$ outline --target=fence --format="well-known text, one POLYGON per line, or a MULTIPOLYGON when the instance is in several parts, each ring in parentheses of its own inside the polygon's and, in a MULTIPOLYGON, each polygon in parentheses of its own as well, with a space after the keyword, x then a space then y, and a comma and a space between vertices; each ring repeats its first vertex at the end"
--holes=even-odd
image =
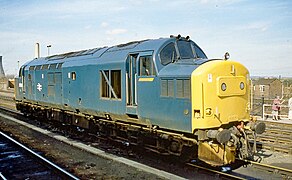
MULTIPOLYGON (((272 117, 272 109, 273 99, 255 98, 254 98, 252 102, 251 116, 252 115, 256 116, 260 116, 263 118, 264 118, 266 114, 267 117, 272 117)), ((285 101, 281 106, 280 117, 287 118, 288 116, 289 108, 288 103, 289 99, 285 99, 285 101)))
MULTIPOLYGON (((285 105, 279 105, 280 109, 278 112, 278 118, 284 119, 288 119, 289 106, 285 105)), ((270 116, 272 119, 272 105, 270 104, 263 104, 263 113, 262 115, 263 119, 268 119, 270 116)))

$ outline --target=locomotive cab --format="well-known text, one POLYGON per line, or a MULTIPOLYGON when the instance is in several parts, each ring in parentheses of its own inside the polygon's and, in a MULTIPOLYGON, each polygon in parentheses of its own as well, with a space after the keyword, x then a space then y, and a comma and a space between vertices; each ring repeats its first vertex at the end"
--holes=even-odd
MULTIPOLYGON (((163 65, 172 64, 183 67, 187 74, 187 66, 195 67, 190 74, 190 82, 186 81, 185 83, 191 83, 189 88, 186 84, 183 89, 190 89, 190 99, 191 109, 185 109, 184 114, 191 113, 191 132, 197 137, 198 143, 198 148, 197 157, 202 160, 214 166, 229 164, 235 161, 236 157, 244 159, 252 157, 255 150, 255 133, 261 134, 265 130, 265 126, 262 122, 258 124, 254 122, 250 123, 250 96, 249 92, 250 88, 250 79, 248 70, 238 62, 220 59, 208 59, 203 51, 193 42, 186 38, 178 36, 173 44, 173 48, 169 43, 160 53, 160 58, 163 65), (249 144, 252 138, 254 141, 253 147, 249 144)), ((173 71, 179 77, 181 72, 173 71)), ((164 69, 159 74, 163 77, 164 69)), ((176 90, 178 90, 179 85, 176 83, 176 90)), ((169 87, 171 84, 167 83, 165 86, 169 87)), ((176 71, 176 68, 171 69, 176 71)), ((163 81, 161 85, 163 87, 163 81)))

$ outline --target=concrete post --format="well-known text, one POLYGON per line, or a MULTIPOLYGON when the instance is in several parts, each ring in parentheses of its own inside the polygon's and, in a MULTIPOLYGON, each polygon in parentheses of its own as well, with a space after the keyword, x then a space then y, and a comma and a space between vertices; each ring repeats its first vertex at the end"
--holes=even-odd
POLYGON ((261 99, 262 110, 261 115, 262 113, 262 119, 266 118, 264 116, 264 96, 262 96, 261 99))
POLYGON ((2 63, 2 56, 0 56, 0 79, 5 78, 5 75, 2 63))
POLYGON ((288 115, 288 119, 292 120, 292 97, 291 97, 288 102, 289 110, 288 115))

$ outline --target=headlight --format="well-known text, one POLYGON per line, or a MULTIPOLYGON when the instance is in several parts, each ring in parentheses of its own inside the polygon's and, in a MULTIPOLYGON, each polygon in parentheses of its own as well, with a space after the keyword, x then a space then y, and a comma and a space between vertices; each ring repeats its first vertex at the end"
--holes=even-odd
POLYGON ((242 81, 240 84, 240 89, 243 90, 245 86, 245 85, 242 81))
POLYGON ((225 83, 222 83, 221 86, 221 90, 224 91, 228 88, 227 87, 225 83))

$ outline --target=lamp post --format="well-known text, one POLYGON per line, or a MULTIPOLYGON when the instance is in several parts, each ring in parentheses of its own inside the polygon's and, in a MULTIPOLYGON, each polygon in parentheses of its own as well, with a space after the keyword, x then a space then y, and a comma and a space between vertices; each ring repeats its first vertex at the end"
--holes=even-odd
POLYGON ((48 51, 48 57, 50 55, 50 51, 51 45, 47 45, 48 51))

